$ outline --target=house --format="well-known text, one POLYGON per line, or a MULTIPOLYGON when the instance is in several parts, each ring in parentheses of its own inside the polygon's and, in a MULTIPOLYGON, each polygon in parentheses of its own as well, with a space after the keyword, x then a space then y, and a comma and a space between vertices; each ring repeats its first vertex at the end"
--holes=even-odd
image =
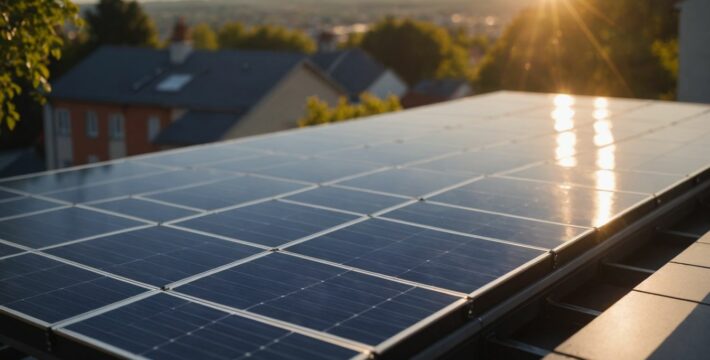
POLYGON ((155 151, 169 147, 189 145, 275 131, 297 126, 297 119, 303 114, 307 97, 315 95, 333 104, 345 91, 302 54, 282 52, 248 51, 201 51, 192 49, 184 22, 176 23, 171 45, 163 50, 145 48, 109 46, 101 47, 56 82, 45 111, 44 122, 48 169, 119 158, 126 156, 155 151))
POLYGON ((710 103, 710 46, 710 2, 706 0, 685 0, 678 4, 680 11, 679 44, 678 100, 683 101, 710 103))
POLYGON ((320 52, 312 56, 311 60, 346 90, 351 101, 358 101, 360 93, 368 92, 382 99, 390 95, 403 96, 407 90, 407 85, 401 78, 362 50, 358 49, 320 52))
POLYGON ((472 95, 472 89, 466 80, 460 79, 446 78, 448 79, 437 79, 423 80, 413 87, 402 99, 402 103, 403 107, 408 108, 441 102, 460 98, 472 95))

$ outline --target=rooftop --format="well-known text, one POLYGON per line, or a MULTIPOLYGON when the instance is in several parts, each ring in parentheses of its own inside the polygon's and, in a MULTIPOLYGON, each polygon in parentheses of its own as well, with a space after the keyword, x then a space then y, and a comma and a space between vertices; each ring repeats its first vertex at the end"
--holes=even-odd
POLYGON ((300 129, 127 158, 119 161, 0 180, 0 284, 8 290, 0 296, 0 320, 24 330, 0 335, 62 358, 80 354, 157 357, 184 354, 194 357, 281 356, 348 358, 375 355, 396 358, 410 349, 429 345, 461 326, 482 322, 489 310, 581 256, 676 193, 705 181, 710 165, 710 106, 655 101, 509 92, 500 92, 344 123, 300 129))

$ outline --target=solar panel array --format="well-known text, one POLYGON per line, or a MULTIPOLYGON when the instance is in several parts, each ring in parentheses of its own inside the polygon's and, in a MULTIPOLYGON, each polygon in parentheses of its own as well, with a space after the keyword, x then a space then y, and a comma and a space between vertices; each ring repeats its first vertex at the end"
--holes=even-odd
POLYGON ((23 323, 30 331, 0 334, 62 357, 68 349, 87 349, 121 357, 178 358, 344 358, 386 352, 448 315, 475 307, 477 298, 499 292, 507 282, 535 267, 554 272, 552 259, 578 243, 600 241, 598 229, 652 203, 654 199, 705 170, 710 164, 710 107, 667 102, 502 92, 334 125, 315 127, 129 158, 120 161, 0 180, 0 323, 23 323), (51 330, 55 336, 48 346, 43 334, 51 330))

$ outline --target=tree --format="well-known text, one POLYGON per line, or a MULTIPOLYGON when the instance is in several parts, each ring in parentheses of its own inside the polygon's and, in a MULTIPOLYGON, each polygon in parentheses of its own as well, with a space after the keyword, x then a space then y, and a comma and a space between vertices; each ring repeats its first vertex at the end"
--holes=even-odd
POLYGON ((466 77, 468 71, 465 50, 453 43, 450 35, 446 29, 431 23, 407 19, 399 20, 389 18, 378 23, 374 27, 364 34, 360 43, 360 47, 386 66, 391 68, 409 84, 413 85, 422 80, 435 77, 466 77))
POLYGON ((218 33, 218 43, 220 48, 230 48, 234 49, 243 47, 243 42, 247 35, 247 31, 243 24, 236 22, 225 23, 219 30, 218 33))
POLYGON ((654 98, 671 96, 675 88, 675 77, 672 71, 673 41, 677 35, 677 17, 674 13, 675 0, 642 1, 624 0, 561 0, 544 2, 521 13, 508 27, 500 39, 492 46, 478 69, 476 84, 479 91, 488 91, 500 89, 551 92, 570 92, 578 94, 654 98))
POLYGON ((398 97, 393 95, 385 99, 381 99, 373 95, 366 93, 360 94, 360 102, 356 104, 349 103, 345 97, 341 97, 336 105, 332 108, 324 101, 315 96, 309 97, 307 101, 305 116, 298 120, 299 126, 308 126, 320 124, 344 121, 350 119, 401 110, 402 108, 398 97))
POLYGON ((89 39, 92 46, 96 46, 108 44, 115 45, 144 46, 158 47, 158 38, 154 23, 148 15, 144 13, 141 7, 136 1, 112 0, 101 0, 96 6, 94 10, 86 13, 86 20, 89 26, 89 39))
POLYGON ((212 29, 208 24, 203 23, 193 26, 191 32, 192 40, 195 48, 200 49, 210 50, 214 50, 218 48, 218 42, 216 33, 212 29))
POLYGON ((247 29, 241 23, 233 22, 224 25, 220 30, 218 35, 220 48, 263 50, 286 51, 308 53, 314 52, 316 48, 314 41, 304 32, 297 30, 291 30, 281 26, 271 25, 260 25, 247 29))
POLYGON ((28 91, 35 101, 44 102, 44 94, 52 90, 49 83, 49 67, 50 58, 60 59, 63 41, 58 32, 58 28, 64 25, 67 20, 79 26, 78 8, 68 0, 24 0, 20 1, 0 1, 0 81, 0 130, 5 126, 12 131, 20 119, 14 100, 23 90, 28 91))

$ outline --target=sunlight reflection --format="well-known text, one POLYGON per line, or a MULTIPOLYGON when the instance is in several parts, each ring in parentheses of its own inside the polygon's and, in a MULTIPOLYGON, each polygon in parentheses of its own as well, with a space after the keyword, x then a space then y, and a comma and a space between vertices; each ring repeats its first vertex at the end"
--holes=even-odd
POLYGON ((559 94, 554 97, 554 98, 553 102, 556 107, 571 107, 575 102, 574 98, 572 96, 564 94, 559 94))
POLYGON ((595 211, 593 223, 596 227, 602 225, 609 221, 613 213, 614 201, 614 194, 612 191, 617 190, 617 184, 616 173, 613 171, 615 167, 615 153, 616 147, 611 145, 614 141, 614 137, 612 131, 612 123, 609 119, 609 113, 607 109, 609 104, 607 99, 603 98, 597 98, 594 102, 595 109, 594 114, 595 122, 593 126, 595 134, 594 137, 594 144, 599 147, 596 153, 596 164, 599 169, 595 171, 594 175, 595 179, 595 187, 604 191, 598 191, 595 200, 595 211))
POLYGON ((551 113, 551 116, 554 121, 554 129, 558 132, 556 139, 555 157, 559 165, 565 167, 573 167, 577 165, 576 159, 572 157, 576 152, 577 138, 577 134, 572 131, 575 127, 574 120, 575 112, 573 107, 575 100, 571 95, 559 94, 554 97, 553 102, 555 107, 551 113))

